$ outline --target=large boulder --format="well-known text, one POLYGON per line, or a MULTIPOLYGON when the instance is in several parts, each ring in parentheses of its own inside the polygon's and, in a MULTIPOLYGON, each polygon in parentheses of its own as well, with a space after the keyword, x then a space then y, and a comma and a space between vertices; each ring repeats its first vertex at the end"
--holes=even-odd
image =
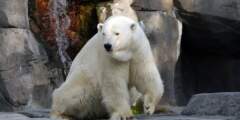
POLYGON ((0 0, 0 27, 8 27, 13 28, 11 27, 18 28, 28 28, 28 0, 0 0))
POLYGON ((26 103, 28 99, 27 99, 30 94, 30 90, 28 90, 32 88, 32 79, 31 74, 32 70, 30 62, 34 60, 33 54, 31 53, 38 52, 37 54, 40 54, 39 51, 34 51, 37 45, 32 44, 30 45, 34 45, 32 49, 32 52, 30 47, 28 47, 28 31, 26 30, 20 29, 16 29, 12 28, 14 29, 0 29, 0 57, 1 55, 0 62, 1 70, 0 74, 11 99, 12 99, 15 104, 15 105, 19 105, 24 104, 26 103))
POLYGON ((232 92, 228 93, 216 93, 200 94, 194 95, 191 99, 189 103, 185 109, 183 110, 182 114, 187 115, 214 115, 233 116, 239 116, 240 114, 240 93, 238 92, 232 92))
POLYGON ((160 72, 162 77, 164 81, 165 87, 164 100, 161 102, 174 104, 175 103, 174 88, 174 79, 175 65, 177 61, 179 53, 180 42, 181 34, 181 24, 175 17, 168 15, 167 15, 160 11, 144 12, 146 11, 137 11, 137 13, 139 20, 143 21, 144 25, 144 30, 148 38, 149 38, 153 53, 160 72))
POLYGON ((12 108, 17 108, 21 106, 28 105, 32 107, 49 107, 50 105, 51 92, 53 88, 57 86, 58 82, 62 80, 62 72, 54 73, 60 70, 48 66, 49 62, 48 57, 45 50, 35 39, 32 34, 29 30, 12 28, 1 28, 0 31, 0 75, 1 87, 0 91, 7 102, 11 103, 12 108))
POLYGON ((176 69, 175 85, 177 93, 177 100, 179 105, 186 105, 188 101, 192 95, 200 93, 219 92, 228 92, 239 91, 240 81, 237 79, 240 79, 239 73, 240 69, 240 40, 239 42, 240 34, 239 35, 240 27, 240 6, 239 8, 240 1, 238 0, 174 0, 178 18, 183 22, 183 31, 181 43, 181 51, 178 63, 176 69))

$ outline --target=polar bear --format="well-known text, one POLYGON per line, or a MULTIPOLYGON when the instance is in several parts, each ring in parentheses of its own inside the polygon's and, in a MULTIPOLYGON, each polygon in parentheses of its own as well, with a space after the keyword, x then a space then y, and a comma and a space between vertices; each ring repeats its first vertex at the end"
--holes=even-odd
POLYGON ((53 92, 53 101, 52 105, 51 118, 55 120, 69 120, 74 118, 81 119, 90 119, 104 117, 110 117, 110 120, 127 120, 133 116, 130 105, 129 88, 136 87, 139 92, 143 95, 144 112, 148 114, 153 114, 155 107, 163 95, 163 84, 154 60, 148 39, 138 23, 128 17, 120 16, 112 16, 105 21, 104 24, 100 23, 98 25, 98 33, 89 40, 76 57, 73 62, 65 82, 57 89, 53 92))

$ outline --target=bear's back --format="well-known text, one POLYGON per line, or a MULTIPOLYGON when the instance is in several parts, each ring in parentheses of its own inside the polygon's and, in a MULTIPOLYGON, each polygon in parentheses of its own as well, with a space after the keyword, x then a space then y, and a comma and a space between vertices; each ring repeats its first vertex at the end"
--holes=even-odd
POLYGON ((88 41, 77 55, 73 61, 68 75, 67 80, 72 76, 74 76, 74 74, 78 74, 78 72, 83 72, 89 75, 90 77, 94 75, 100 77, 100 70, 97 68, 101 68, 101 60, 105 58, 103 52, 103 47, 100 47, 103 45, 97 32, 89 41, 88 41))

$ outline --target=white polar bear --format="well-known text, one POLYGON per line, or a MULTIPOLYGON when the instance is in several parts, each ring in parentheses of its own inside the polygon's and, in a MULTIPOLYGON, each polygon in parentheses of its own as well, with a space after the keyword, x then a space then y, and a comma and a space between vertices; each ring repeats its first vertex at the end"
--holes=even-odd
POLYGON ((51 115, 51 119, 62 120, 68 120, 73 118, 84 119, 91 119, 106 116, 108 114, 111 120, 125 120, 133 116, 130 106, 129 88, 136 87, 139 92, 143 94, 144 110, 145 113, 152 114, 163 93, 163 84, 156 66, 148 40, 145 34, 139 25, 133 20, 127 17, 121 16, 112 16, 105 21, 104 24, 98 23, 98 33, 92 38, 88 42, 82 49, 76 57, 73 62, 66 80, 59 88, 54 91, 51 115))

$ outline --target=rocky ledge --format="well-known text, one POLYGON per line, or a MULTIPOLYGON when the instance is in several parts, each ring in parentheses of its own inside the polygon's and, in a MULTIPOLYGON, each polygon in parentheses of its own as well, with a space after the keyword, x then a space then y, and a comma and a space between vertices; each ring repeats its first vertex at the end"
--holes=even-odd
MULTIPOLYGON (((239 115, 240 105, 239 103, 240 99, 240 92, 227 92, 223 93, 214 93, 200 94, 194 95, 191 99, 189 103, 186 107, 182 109, 178 107, 171 107, 167 108, 167 113, 156 114, 149 116, 143 115, 139 115, 135 117, 135 119, 140 120, 240 120, 240 113, 239 115)), ((0 120, 50 120, 49 117, 49 110, 47 109, 35 110, 30 109, 28 110, 12 113, 0 112, 0 120)))
MULTIPOLYGON (((231 117, 215 116, 184 116, 172 115, 174 116, 170 115, 165 115, 155 114, 157 115, 149 116, 143 116, 141 115, 136 117, 136 120, 237 120, 237 118, 231 117)), ((48 118, 34 118, 28 117, 22 114, 16 113, 0 113, 0 120, 51 120, 48 118)))

